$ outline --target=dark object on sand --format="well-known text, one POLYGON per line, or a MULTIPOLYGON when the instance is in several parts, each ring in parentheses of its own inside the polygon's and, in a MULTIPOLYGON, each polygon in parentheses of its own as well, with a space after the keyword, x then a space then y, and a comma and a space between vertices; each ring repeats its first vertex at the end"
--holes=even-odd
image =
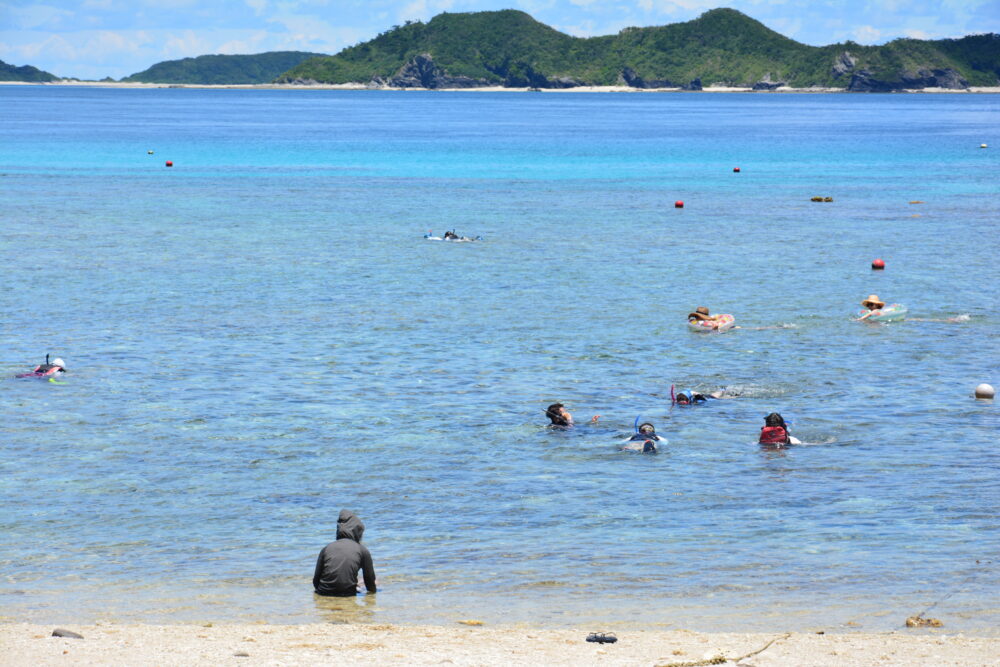
POLYGON ((943 627, 943 623, 939 620, 934 618, 923 618, 922 614, 914 616, 912 616, 906 619, 905 623, 906 627, 943 627))
POLYGON ((618 640, 614 633, 590 633, 586 639, 587 642, 592 642, 601 644, 618 642, 618 640))
POLYGON ((68 630, 62 629, 54 629, 51 636, 56 637, 68 638, 77 639, 83 639, 84 637, 77 633, 68 630))

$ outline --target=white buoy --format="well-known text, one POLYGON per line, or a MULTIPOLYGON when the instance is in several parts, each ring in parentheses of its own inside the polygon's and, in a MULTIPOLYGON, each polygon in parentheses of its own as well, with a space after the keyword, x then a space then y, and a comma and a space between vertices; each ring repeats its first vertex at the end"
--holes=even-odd
POLYGON ((981 149, 985 149, 989 146, 985 143, 982 143, 980 146, 981 149))
POLYGON ((982 383, 975 388, 975 397, 978 399, 993 399, 995 395, 994 388, 990 384, 982 383))

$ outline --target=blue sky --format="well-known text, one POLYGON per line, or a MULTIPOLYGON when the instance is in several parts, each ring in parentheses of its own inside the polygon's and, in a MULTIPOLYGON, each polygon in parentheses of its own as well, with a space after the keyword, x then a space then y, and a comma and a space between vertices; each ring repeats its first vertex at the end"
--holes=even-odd
POLYGON ((622 27, 660 25, 693 19, 708 9, 722 6, 735 8, 783 34, 806 44, 821 45, 850 39, 863 44, 879 44, 898 37, 937 38, 1000 31, 1000 0, 735 0, 383 0, 0 0, 0 60, 17 65, 30 64, 58 75, 90 79, 127 76, 160 61, 213 53, 237 54, 281 50, 295 50, 334 53, 408 19, 426 20, 443 11, 460 12, 514 8, 524 10, 540 21, 569 34, 587 36, 617 33, 622 27))

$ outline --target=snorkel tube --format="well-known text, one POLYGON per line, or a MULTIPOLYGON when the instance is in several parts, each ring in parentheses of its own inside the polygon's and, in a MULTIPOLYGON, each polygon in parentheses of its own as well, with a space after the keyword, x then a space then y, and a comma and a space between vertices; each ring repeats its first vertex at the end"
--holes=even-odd
POLYGON ((675 387, 672 383, 670 390, 671 401, 672 405, 676 404, 675 387))
POLYGON ((635 433, 639 433, 639 421, 641 417, 641 414, 636 416, 634 423, 634 431, 635 433))

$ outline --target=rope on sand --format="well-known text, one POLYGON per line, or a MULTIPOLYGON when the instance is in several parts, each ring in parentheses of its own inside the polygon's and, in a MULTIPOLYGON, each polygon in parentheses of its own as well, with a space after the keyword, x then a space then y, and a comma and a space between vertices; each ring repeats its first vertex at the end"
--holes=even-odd
POLYGON ((787 633, 783 635, 772 639, 761 648, 736 658, 730 659, 722 655, 715 657, 701 660, 665 663, 658 664, 654 667, 700 667, 710 665, 721 665, 730 661, 738 663, 748 658, 759 654, 768 649, 771 645, 780 640, 787 639, 793 633, 787 633))

